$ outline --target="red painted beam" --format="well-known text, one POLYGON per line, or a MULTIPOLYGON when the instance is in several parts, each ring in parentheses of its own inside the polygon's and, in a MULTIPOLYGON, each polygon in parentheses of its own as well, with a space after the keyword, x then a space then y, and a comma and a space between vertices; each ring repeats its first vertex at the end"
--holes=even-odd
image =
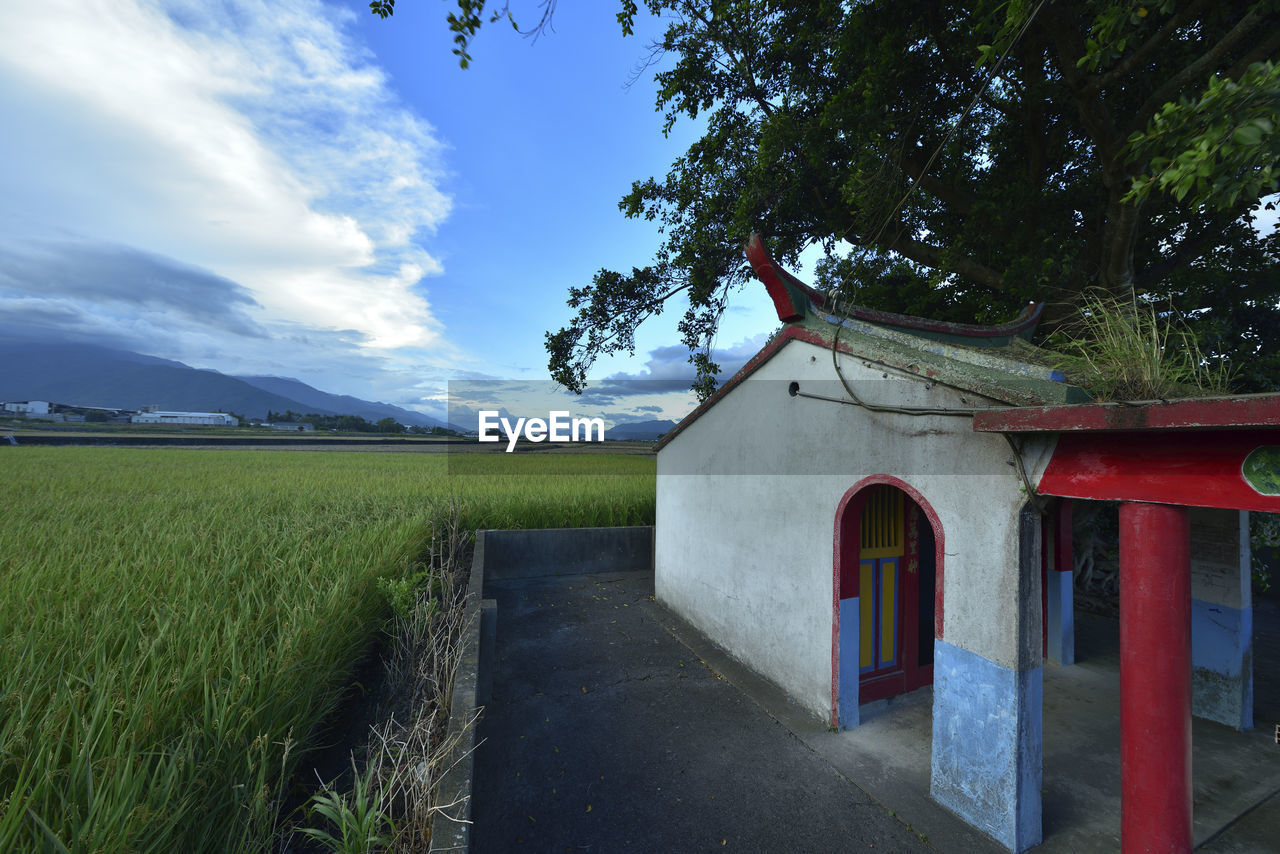
POLYGON ((1180 429, 1236 429, 1280 426, 1280 394, 1260 394, 1147 403, 1138 405, 1113 403, 995 409, 975 414, 973 430, 980 432, 1036 432, 1115 431, 1180 429))
POLYGON ((1280 428, 1247 430, 1173 431, 1158 433, 1062 433, 1036 490, 1041 494, 1082 499, 1142 501, 1164 504, 1280 512, 1280 495, 1275 491, 1276 478, 1256 478, 1258 485, 1250 484, 1242 471, 1246 458, 1258 448, 1280 447, 1280 428))
POLYGON ((1124 854, 1139 852, 1191 852, 1192 848, 1191 678, 1189 523, 1186 508, 1140 503, 1124 503, 1120 510, 1120 588, 1122 808, 1121 844, 1124 854))

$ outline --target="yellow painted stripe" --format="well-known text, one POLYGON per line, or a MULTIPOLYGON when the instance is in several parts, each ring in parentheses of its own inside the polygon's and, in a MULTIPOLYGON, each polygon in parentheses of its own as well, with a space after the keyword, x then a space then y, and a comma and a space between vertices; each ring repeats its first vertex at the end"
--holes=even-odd
POLYGON ((861 561, 860 566, 860 586, 859 597, 860 625, 860 644, 859 667, 867 667, 874 664, 874 615, 875 593, 873 583, 873 561, 861 561))
POLYGON ((881 563, 882 581, 881 622, 880 664, 887 664, 894 661, 896 648, 896 571, 896 562, 886 561, 881 563))
POLYGON ((860 542, 862 558, 898 557, 905 553, 905 534, 903 493, 895 487, 878 485, 873 488, 863 512, 860 542))

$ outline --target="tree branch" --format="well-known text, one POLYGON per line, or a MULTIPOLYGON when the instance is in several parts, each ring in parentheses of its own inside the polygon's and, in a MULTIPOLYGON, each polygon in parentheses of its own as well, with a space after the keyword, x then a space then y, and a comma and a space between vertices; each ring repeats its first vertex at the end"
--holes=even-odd
POLYGON ((914 180, 919 180, 919 187, 951 207, 961 214, 970 214, 977 200, 967 193, 926 174, 922 178, 923 165, 912 157, 904 154, 899 158, 899 166, 914 180))
POLYGON ((907 259, 927 267, 955 274, 995 290, 1004 291, 1007 287, 1000 273, 969 258, 949 256, 940 248, 916 239, 906 234, 904 229, 892 238, 882 238, 877 244, 883 249, 897 252, 907 259))
MULTIPOLYGON (((689 288, 692 283, 687 283, 673 288, 661 295, 636 306, 631 306, 610 316, 607 322, 611 323, 625 314, 639 313, 636 320, 631 327, 632 331, 650 317, 654 315, 659 308, 663 307, 668 299, 676 294, 689 288)), ((621 330, 615 328, 613 332, 602 338, 592 341, 592 346, 601 349, 619 337, 621 330)))
POLYGON ((1126 79, 1153 53, 1162 45, 1179 29, 1195 18, 1206 6, 1210 5, 1209 0, 1197 0, 1176 13, 1155 33, 1113 68, 1101 74, 1089 77, 1085 85, 1087 91, 1098 91, 1126 79))
POLYGON ((1253 63, 1265 60, 1274 57, 1276 53, 1280 52, 1280 21, 1274 21, 1270 37, 1264 40, 1223 74, 1229 79, 1238 80, 1253 63))
MULTIPOLYGON (((1026 87, 1022 100, 1022 113, 1021 122, 1024 144, 1026 148, 1026 172, 1029 186, 1040 186, 1045 168, 1045 134, 1044 101, 1038 96, 1044 81, 1044 46, 1029 39, 1024 42, 1021 56, 1026 87)), ((1037 212, 1033 212, 1033 220, 1038 220, 1037 212)), ((1035 222, 1026 223, 1034 230, 1035 222)))
POLYGON ((1015 120, 1019 117, 1011 107, 996 100, 989 94, 983 93, 980 99, 982 103, 1010 119, 1015 120))
POLYGON ((1149 266, 1136 277, 1146 287, 1150 287, 1174 271, 1201 256, 1213 239, 1222 236, 1222 229, 1216 224, 1210 223, 1201 228, 1196 234, 1180 241, 1172 253, 1166 258, 1149 266))
POLYGON ((1119 155, 1124 142, 1099 91, 1088 91, 1088 76, 1079 68, 1079 61, 1085 56, 1085 47, 1076 30, 1074 19, 1064 13, 1059 3, 1048 3, 1042 10, 1039 20, 1042 24, 1042 31, 1054 48, 1058 69, 1071 94, 1082 122, 1098 149, 1098 158, 1103 170, 1103 183, 1110 189, 1124 184, 1123 163, 1119 155))
MULTIPOLYGON (((702 13, 695 9, 689 9, 689 13, 702 24, 707 35, 731 60, 737 72, 741 75, 752 98, 760 108, 766 117, 773 118, 774 110, 764 97, 761 89, 754 76, 748 67, 745 59, 735 54, 733 48, 723 39, 714 37, 712 23, 702 13)), ((737 32, 731 34, 737 37, 737 32)))
POLYGON ((1160 106, 1172 99, 1185 86, 1192 81, 1201 80, 1209 74, 1211 70, 1224 60, 1229 52, 1241 42, 1266 17, 1259 12, 1260 3, 1255 5, 1214 45, 1197 59, 1173 76, 1147 98, 1134 115, 1131 126, 1134 130, 1144 129, 1160 106))

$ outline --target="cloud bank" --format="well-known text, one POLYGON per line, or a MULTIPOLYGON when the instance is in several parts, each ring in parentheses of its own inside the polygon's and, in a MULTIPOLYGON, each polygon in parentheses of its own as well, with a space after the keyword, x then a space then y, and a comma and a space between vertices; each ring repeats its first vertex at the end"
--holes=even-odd
POLYGON ((385 76, 345 31, 356 13, 311 0, 156 0, 43 0, 5 13, 0 30, 0 133, 0 226, 9 239, 0 247, 0 321, 55 326, 66 333, 113 335, 118 342, 151 342, 147 352, 176 357, 229 356, 249 365, 288 362, 300 348, 316 350, 316 365, 339 353, 370 369, 393 354, 396 366, 446 359, 450 350, 420 282, 441 267, 421 243, 448 215, 451 201, 441 190, 440 146, 428 124, 399 103, 385 76))

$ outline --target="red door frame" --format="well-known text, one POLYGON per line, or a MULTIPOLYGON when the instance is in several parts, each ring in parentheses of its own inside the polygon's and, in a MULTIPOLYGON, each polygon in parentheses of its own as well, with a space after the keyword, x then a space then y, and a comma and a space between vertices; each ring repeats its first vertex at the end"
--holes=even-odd
MULTIPOLYGON (((919 491, 906 482, 890 475, 873 475, 860 480, 846 491, 837 507, 834 522, 833 553, 831 709, 832 725, 838 727, 839 671, 840 599, 860 595, 860 562, 855 552, 849 573, 843 573, 843 543, 861 544, 861 518, 871 485, 895 486, 914 502, 932 528, 935 544, 935 579, 934 638, 943 638, 944 538, 942 525, 936 512, 919 491)), ((859 684, 859 703, 875 700, 928 684, 932 679, 932 666, 915 669, 909 681, 906 670, 859 684)), ((918 608, 904 609, 902 624, 903 638, 903 665, 909 659, 918 662, 918 608)), ((899 576, 911 584, 918 584, 918 574, 903 571, 899 576)), ((908 549, 918 548, 918 537, 908 536, 908 549)), ((898 596, 899 608, 908 597, 898 596)), ((912 554, 908 553, 904 558, 904 568, 912 554)))

